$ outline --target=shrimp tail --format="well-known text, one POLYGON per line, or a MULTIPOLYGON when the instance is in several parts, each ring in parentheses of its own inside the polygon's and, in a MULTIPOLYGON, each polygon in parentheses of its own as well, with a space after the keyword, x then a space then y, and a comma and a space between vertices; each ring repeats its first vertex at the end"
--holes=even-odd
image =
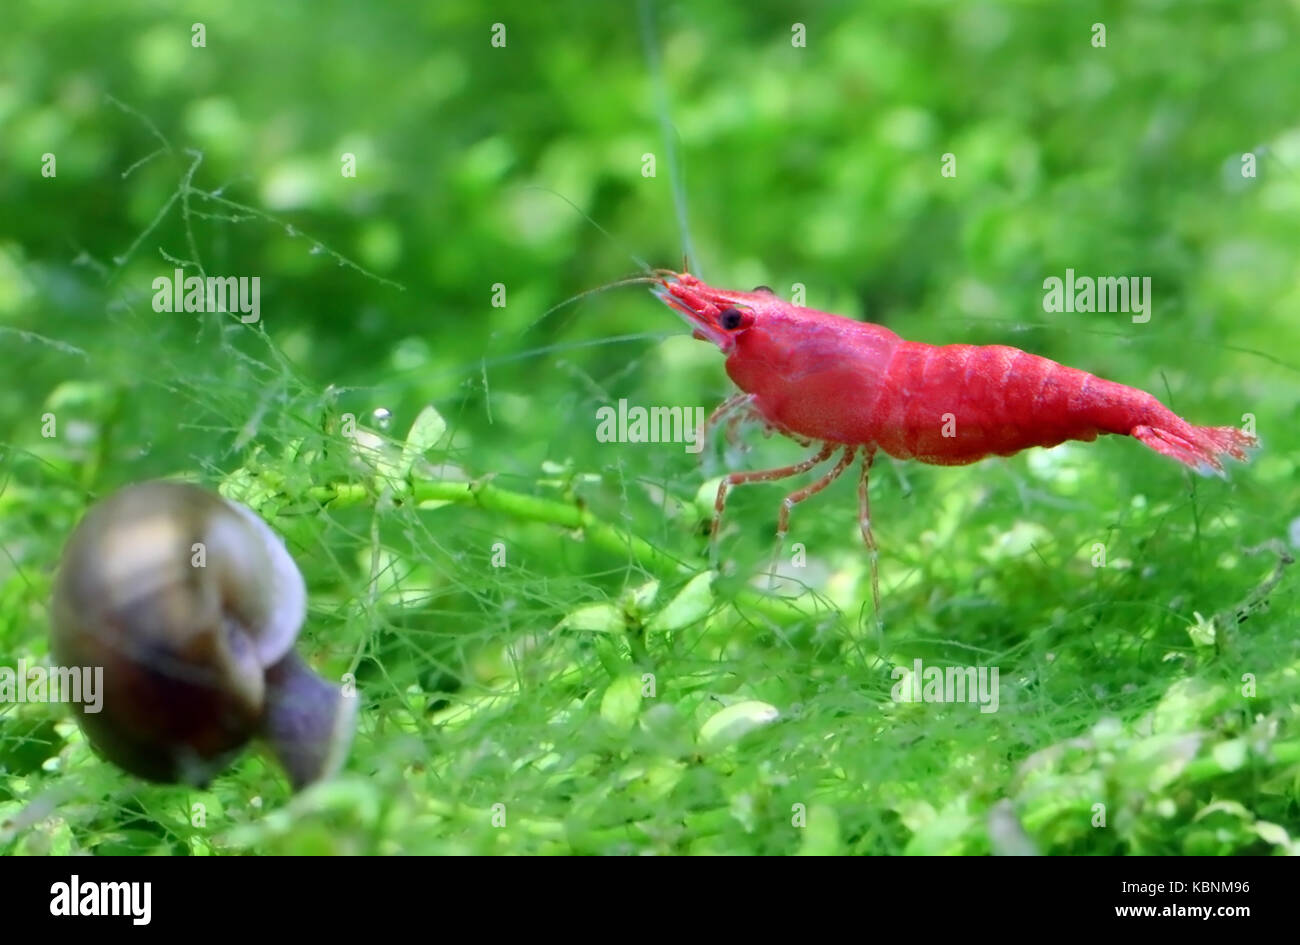
POLYGON ((1220 457, 1226 455, 1240 461, 1249 459, 1245 450, 1258 447, 1258 438, 1235 427, 1200 427, 1190 424, 1171 413, 1174 422, 1157 425, 1140 424, 1131 429, 1131 434, 1154 451, 1178 461, 1204 475, 1224 475, 1220 457))
POLYGON ((1260 445, 1253 434, 1232 426, 1194 426, 1144 390, 1113 382, 1046 360, 1022 354, 1017 362, 1022 383, 1040 392, 1051 391, 1044 397, 1036 397, 1041 446, 1067 438, 1091 439, 1098 431, 1132 436, 1154 451, 1181 463, 1203 475, 1224 476, 1223 456, 1244 462, 1249 459, 1246 451, 1260 445), (1051 423, 1051 416, 1059 416, 1064 421, 1059 425, 1051 423))

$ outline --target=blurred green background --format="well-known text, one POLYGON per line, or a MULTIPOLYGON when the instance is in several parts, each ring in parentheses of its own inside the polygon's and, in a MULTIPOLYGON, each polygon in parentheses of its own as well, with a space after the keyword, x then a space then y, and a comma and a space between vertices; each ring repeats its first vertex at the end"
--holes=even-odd
POLYGON ((89 503, 124 483, 160 476, 191 477, 248 502, 286 535, 313 592, 305 650, 327 674, 357 673, 365 698, 354 756, 340 781, 291 801, 277 771, 254 752, 206 791, 141 785, 95 759, 58 706, 0 706, 0 822, 58 789, 60 814, 0 830, 7 852, 990 852, 1010 824, 1042 852, 1296 852, 1296 585, 1264 542, 1298 544, 1300 116, 1292 97, 1299 26, 1294 3, 655 3, 648 33, 634 3, 98 3, 17 0, 0 51, 0 659, 44 657, 49 587, 61 543, 89 503), (1112 437, 956 470, 882 462, 872 482, 887 631, 875 639, 851 482, 842 482, 795 511, 792 537, 809 552, 796 614, 775 605, 754 576, 770 555, 780 486, 735 492, 722 537, 724 572, 699 596, 712 475, 796 461, 803 449, 747 431, 751 452, 711 447, 702 466, 679 446, 598 443, 595 410, 610 403, 714 406, 732 391, 719 357, 641 289, 621 288, 551 308, 649 264, 677 267, 684 256, 659 96, 675 133, 697 274, 728 288, 806 286, 808 306, 881 323, 914 341, 1011 344, 1152 392, 1194 423, 1239 425, 1251 413, 1265 448, 1227 480, 1198 480, 1132 441, 1112 437), (420 490, 389 489, 339 429, 346 415, 396 443, 430 404, 448 424, 414 478, 489 483, 507 497, 491 509, 419 502, 420 490), (152 279, 201 265, 209 274, 260 276, 262 322, 151 310, 152 279), (891 666, 1000 664, 1001 711, 891 702, 891 666), (1076 273, 1152 277, 1153 317, 1043 312, 1043 279, 1076 273), (524 509, 525 496, 579 511, 657 549, 655 559, 524 509), (724 706, 771 705, 780 715, 718 750, 702 728, 724 706), (1217 647, 1193 633, 1198 613, 1217 622, 1217 647), (652 616, 687 587, 682 619, 652 616), (1233 607, 1270 600, 1237 627, 1233 607), (647 40, 663 63, 660 86, 644 52, 647 40), (41 437, 45 413, 58 417, 59 436, 41 437))

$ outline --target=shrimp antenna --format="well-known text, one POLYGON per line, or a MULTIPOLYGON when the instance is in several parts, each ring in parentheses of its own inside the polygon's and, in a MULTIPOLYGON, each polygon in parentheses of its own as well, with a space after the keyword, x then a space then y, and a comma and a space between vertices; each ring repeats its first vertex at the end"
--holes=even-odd
POLYGON ((598 286, 572 296, 546 310, 533 322, 526 327, 520 334, 525 334, 534 328, 553 313, 578 301, 614 288, 636 285, 660 284, 662 280, 661 276, 641 273, 598 286))
POLYGON ((611 245, 626 255, 644 271, 649 272, 652 267, 644 260, 629 250, 625 245, 621 243, 606 229, 569 198, 560 192, 546 186, 534 184, 523 185, 522 189, 529 190, 537 190, 551 194, 567 204, 589 223, 609 241, 611 245))
POLYGON ((691 261, 698 262, 691 239, 687 208, 685 177, 681 162, 679 149, 680 137, 671 122, 666 82, 663 76, 655 34, 652 0, 639 0, 638 7, 641 34, 653 86, 655 90, 656 102, 668 164, 676 217, 687 262, 686 271, 699 272, 690 266, 691 261))

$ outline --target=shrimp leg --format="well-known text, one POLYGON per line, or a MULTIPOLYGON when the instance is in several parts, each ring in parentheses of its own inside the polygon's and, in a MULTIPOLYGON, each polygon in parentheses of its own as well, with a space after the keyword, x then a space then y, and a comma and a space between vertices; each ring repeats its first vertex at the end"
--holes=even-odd
POLYGON ((788 532, 789 518, 792 509, 799 503, 823 490, 836 480, 851 463, 856 456, 857 447, 849 446, 835 465, 822 477, 809 485, 786 496, 782 503, 778 520, 777 541, 769 574, 769 586, 774 583, 778 561, 788 532))
MULTIPOLYGON (((752 408, 753 395, 742 392, 739 392, 730 396, 712 412, 705 422, 703 430, 700 435, 702 442, 706 441, 721 420, 743 404, 750 404, 752 408)), ((729 440, 733 424, 745 416, 744 412, 734 415, 728 425, 729 440)))
POLYGON ((750 420, 757 416, 761 417, 751 403, 746 410, 733 412, 727 421, 725 435, 727 446, 734 447, 740 445, 744 451, 748 451, 748 447, 741 444, 739 430, 741 424, 747 420, 750 420))
POLYGON ((864 541, 869 552, 873 605, 878 635, 883 632, 883 623, 880 611, 880 600, 878 566, 878 547, 872 531, 869 498, 869 475, 876 451, 874 447, 868 447, 864 451, 858 489, 859 507, 859 522, 864 541))
POLYGON ((712 568, 717 566, 717 543, 721 520, 725 507, 727 494, 732 487, 749 483, 773 481, 792 477, 808 470, 829 458, 837 448, 837 444, 825 443, 815 455, 793 465, 759 471, 732 473, 724 477, 719 484, 715 504, 715 512, 711 527, 710 538, 710 558, 712 568))

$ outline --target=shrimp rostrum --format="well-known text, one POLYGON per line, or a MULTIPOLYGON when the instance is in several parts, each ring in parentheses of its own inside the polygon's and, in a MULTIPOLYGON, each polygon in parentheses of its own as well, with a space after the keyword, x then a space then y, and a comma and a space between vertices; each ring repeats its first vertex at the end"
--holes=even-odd
POLYGON ((778 539, 784 539, 792 507, 828 486, 860 455, 859 503, 861 532, 871 555, 873 601, 880 621, 877 550, 871 527, 867 480, 876 452, 937 465, 964 465, 992 455, 1008 456, 1030 447, 1051 447, 1068 440, 1090 441, 1104 433, 1132 436, 1157 452, 1202 473, 1222 473, 1222 456, 1244 461, 1256 438, 1238 428, 1193 426, 1159 402, 1153 395, 1012 347, 997 345, 933 345, 907 341, 882 326, 789 304, 764 287, 750 292, 716 289, 689 274, 658 269, 653 292, 687 321, 696 338, 714 343, 726 357, 726 372, 741 390, 713 413, 710 424, 736 412, 756 418, 780 433, 818 448, 814 456, 778 469, 731 473, 719 483, 711 536, 714 543, 729 489, 745 483, 785 479, 840 455, 827 474, 783 499, 778 524, 778 539))

